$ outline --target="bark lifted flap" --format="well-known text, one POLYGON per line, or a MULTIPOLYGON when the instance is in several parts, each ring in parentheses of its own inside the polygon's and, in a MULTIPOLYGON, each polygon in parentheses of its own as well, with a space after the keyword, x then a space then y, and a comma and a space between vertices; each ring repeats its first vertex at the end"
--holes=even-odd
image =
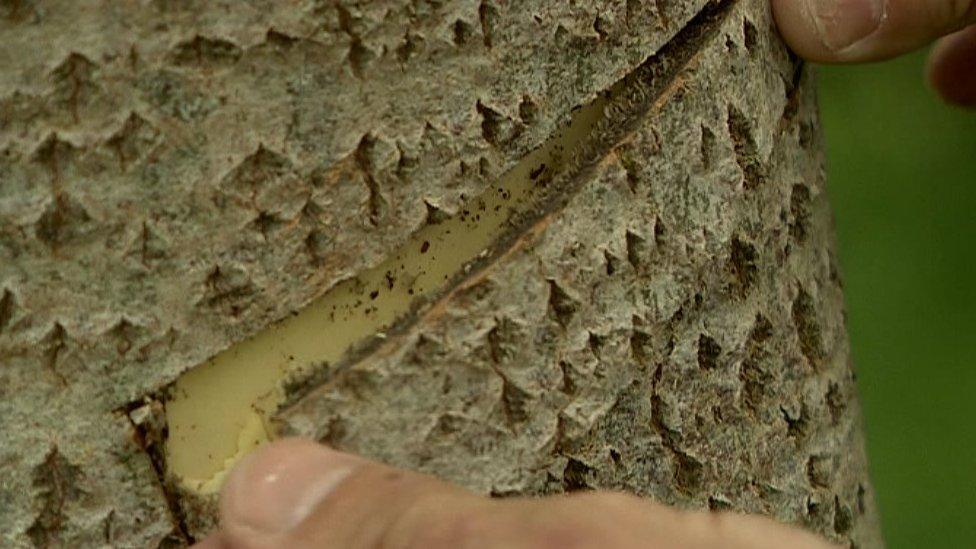
POLYGON ((403 247, 382 263, 332 288, 303 310, 275 324, 219 354, 178 378, 166 409, 169 437, 166 444, 167 472, 179 479, 186 489, 203 494, 217 492, 230 468, 249 451, 275 437, 268 420, 284 399, 282 383, 287 377, 306 373, 317 364, 338 362, 352 345, 384 331, 409 311, 418 298, 436 293, 506 233, 510 218, 533 207, 547 183, 559 174, 602 117, 606 99, 599 97, 573 113, 570 123, 521 160, 480 196, 467 200, 459 213, 438 223, 426 225, 411 236, 403 247))

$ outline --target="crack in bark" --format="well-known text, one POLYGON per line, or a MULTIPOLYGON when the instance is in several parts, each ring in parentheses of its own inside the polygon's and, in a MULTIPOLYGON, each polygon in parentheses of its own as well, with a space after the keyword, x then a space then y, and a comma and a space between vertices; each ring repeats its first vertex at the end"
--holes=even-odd
POLYGON ((716 0, 705 5, 674 37, 637 67, 599 95, 609 98, 602 117, 593 127, 588 136, 577 147, 577 152, 546 187, 536 205, 510 220, 511 229, 497 241, 490 252, 470 263, 440 290, 429 298, 419 298, 409 312, 385 331, 382 337, 372 336, 348 349, 344 359, 335 364, 313 369, 311 373, 290 379, 285 385, 285 400, 279 408, 280 413, 388 345, 399 345, 400 337, 425 318, 435 315, 454 294, 484 279, 490 269, 544 230, 556 214, 564 208, 583 186, 595 167, 642 124, 648 113, 662 107, 670 96, 680 88, 682 74, 717 33, 738 0, 716 0))
MULTIPOLYGON (((573 154, 538 194, 534 204, 515 214, 508 220, 509 229, 483 253, 460 269, 435 293, 416 299, 407 312, 384 333, 369 336, 347 348, 342 359, 333 364, 322 363, 305 372, 295 373, 283 382, 285 398, 278 408, 279 414, 308 394, 322 387, 381 349, 402 344, 399 337, 425 318, 435 315, 454 294, 482 281, 492 268, 540 234, 586 183, 596 166, 642 125, 648 113, 661 108, 673 94, 679 91, 683 82, 681 75, 694 62, 710 39, 718 33, 720 27, 736 4, 736 0, 717 0, 709 3, 680 31, 659 50, 605 91, 599 93, 596 100, 606 101, 602 116, 576 146, 573 154)), ((189 539, 189 532, 183 520, 178 496, 168 488, 164 478, 165 464, 161 445, 146 444, 144 437, 141 442, 150 458, 175 521, 182 536, 189 539)), ((363 155, 356 158, 360 167, 370 168, 363 155)))
MULTIPOLYGON (((178 494, 172 490, 166 480, 165 469, 165 459, 163 454, 161 441, 165 439, 165 432, 155 433, 150 431, 146 426, 137 424, 130 414, 140 406, 151 406, 153 401, 142 399, 125 406, 124 414, 132 429, 134 440, 149 459, 153 473, 170 515, 170 519, 173 526, 173 534, 177 535, 186 546, 192 545, 196 541, 187 524, 178 494), (161 439, 159 441, 153 440, 157 438, 161 439)), ((154 402, 162 402, 160 399, 154 402)))

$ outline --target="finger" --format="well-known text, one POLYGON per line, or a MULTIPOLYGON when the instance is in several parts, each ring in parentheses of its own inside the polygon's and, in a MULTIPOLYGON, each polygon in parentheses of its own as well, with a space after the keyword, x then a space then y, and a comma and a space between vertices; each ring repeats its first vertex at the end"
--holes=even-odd
POLYGON ((928 68, 928 78, 932 85, 946 101, 967 107, 976 107, 976 24, 944 38, 937 43, 930 54, 928 68))
POLYGON ((219 534, 213 534, 192 545, 192 549, 227 549, 219 534))
POLYGON ((452 524, 460 520, 455 517, 486 505, 489 501, 425 475, 398 470, 299 439, 289 439, 274 443, 245 458, 233 471, 222 493, 220 508, 222 536, 232 549, 258 549, 284 547, 299 549, 363 548, 408 546, 399 538, 419 535, 417 531, 425 527, 433 536, 440 527, 437 523, 452 524))
POLYGON ((251 457, 231 475, 221 502, 222 538, 229 549, 277 547, 311 548, 412 549, 485 548, 538 549, 556 547, 635 549, 639 547, 682 548, 728 547, 761 549, 785 546, 810 549, 827 547, 815 538, 761 518, 681 512, 622 494, 600 493, 544 499, 488 500, 424 475, 400 471, 298 440, 275 443, 251 457))
POLYGON ((799 55, 813 61, 828 62, 848 62, 882 60, 916 49, 938 38, 976 22, 976 0, 773 0, 773 9, 777 24, 785 40, 799 55))
MULTIPOLYGON (((685 511, 655 503, 630 495, 608 492, 589 492, 541 499, 515 499, 499 504, 480 520, 482 527, 475 531, 488 533, 482 538, 493 542, 482 545, 463 545, 470 548, 499 547, 526 549, 543 549, 565 547, 581 549, 719 549, 779 549, 785 547, 796 549, 829 549, 830 545, 813 535, 764 518, 737 514, 685 511)), ((447 540, 454 543, 436 547, 461 547, 459 540, 447 540)))

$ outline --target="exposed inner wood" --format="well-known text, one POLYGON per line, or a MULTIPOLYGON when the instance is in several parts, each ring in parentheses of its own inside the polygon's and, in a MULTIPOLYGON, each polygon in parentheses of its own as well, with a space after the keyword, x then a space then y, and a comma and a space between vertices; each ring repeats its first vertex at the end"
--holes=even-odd
POLYGON ((483 267, 566 202, 588 169, 623 139, 672 86, 680 73, 716 30, 733 2, 710 4, 656 54, 588 104, 575 109, 567 126, 525 157, 483 195, 470 199, 457 215, 424 225, 391 258, 330 290, 306 308, 221 353, 177 379, 165 410, 169 434, 165 449, 167 471, 188 490, 205 495, 218 490, 229 468, 246 453, 275 436, 268 420, 284 399, 283 380, 309 374, 317 365, 339 363, 351 348, 371 338, 380 339, 391 326, 407 323, 419 304, 459 284, 466 276, 483 267))
POLYGON ((508 220, 532 207, 555 174, 562 173, 568 156, 583 143, 601 116, 605 100, 599 97, 574 113, 570 125, 525 157, 483 195, 469 200, 457 215, 427 225, 415 233, 396 254, 375 267, 334 287, 306 308, 220 354, 179 378, 167 407, 168 432, 167 451, 169 469, 190 489, 205 493, 217 490, 227 468, 244 454, 273 436, 265 421, 283 399, 280 383, 286 375, 295 375, 315 364, 337 362, 352 345, 389 327, 423 297, 439 290, 508 231, 508 220))

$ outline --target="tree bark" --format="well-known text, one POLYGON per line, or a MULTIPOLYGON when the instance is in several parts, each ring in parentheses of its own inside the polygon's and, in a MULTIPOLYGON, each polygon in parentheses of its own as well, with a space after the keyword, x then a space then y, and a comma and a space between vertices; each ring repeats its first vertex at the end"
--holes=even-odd
POLYGON ((450 215, 565 123, 573 109, 616 85, 620 92, 593 138, 537 210, 519 219, 487 254, 388 332, 289 386, 288 402, 273 419, 280 433, 307 436, 402 467, 425 471, 497 497, 599 488, 625 490, 683 507, 761 512, 857 548, 881 546, 844 326, 842 294, 824 185, 822 146, 810 71, 784 48, 762 0, 591 0, 584 2, 477 0, 303 1, 97 3, 24 0, 0 3, 0 400, 0 546, 163 546, 187 544, 213 527, 212 501, 182 492, 168 476, 161 448, 166 389, 182 373, 302 307, 340 281, 380 262, 434 215, 450 215), (369 162, 361 162, 363 138, 371 143, 369 162))

